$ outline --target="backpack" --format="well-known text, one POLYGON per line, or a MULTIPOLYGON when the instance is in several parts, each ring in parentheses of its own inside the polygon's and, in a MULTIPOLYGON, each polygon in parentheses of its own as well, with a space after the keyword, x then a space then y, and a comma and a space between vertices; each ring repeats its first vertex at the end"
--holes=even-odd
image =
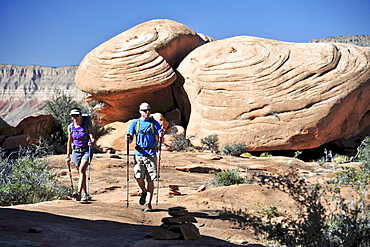
POLYGON ((145 132, 139 131, 140 129, 140 119, 137 119, 136 124, 136 133, 141 133, 145 134, 150 133, 154 135, 155 131, 154 126, 154 118, 151 116, 149 119, 149 120, 151 123, 151 132, 145 132))
MULTIPOLYGON (((91 116, 88 114, 82 114, 83 126, 83 130, 84 128, 85 133, 89 134, 88 127, 89 125, 93 125, 92 124, 91 116)), ((73 129, 72 127, 73 123, 73 121, 69 126, 69 132, 72 133, 73 129)))

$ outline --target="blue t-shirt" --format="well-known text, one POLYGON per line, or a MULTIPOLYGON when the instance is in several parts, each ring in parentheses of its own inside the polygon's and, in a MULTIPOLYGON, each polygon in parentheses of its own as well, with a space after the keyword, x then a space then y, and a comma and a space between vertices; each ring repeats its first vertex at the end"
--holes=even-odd
POLYGON ((155 144, 156 146, 156 137, 161 129, 161 124, 153 118, 148 119, 150 120, 145 120, 137 119, 131 122, 127 132, 133 135, 136 135, 136 145, 138 145, 142 148, 148 148, 153 147, 153 149, 144 149, 139 151, 135 149, 135 155, 156 155, 155 144), (138 133, 136 133, 137 123, 139 121, 140 121, 139 125, 139 129, 138 133), (152 124, 153 122, 154 131, 154 135, 152 132, 152 124))

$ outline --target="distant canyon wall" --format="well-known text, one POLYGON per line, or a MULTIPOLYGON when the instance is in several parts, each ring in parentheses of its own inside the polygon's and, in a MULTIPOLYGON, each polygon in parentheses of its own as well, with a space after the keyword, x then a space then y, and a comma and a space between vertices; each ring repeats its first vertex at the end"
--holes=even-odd
POLYGON ((84 102, 86 94, 77 88, 75 81, 75 76, 78 66, 51 67, 34 65, 21 66, 17 65, 0 65, 0 118, 7 122, 10 125, 15 126, 24 118, 28 116, 36 115, 40 113, 39 108, 48 100, 52 98, 56 89, 61 90, 65 95, 70 95, 78 102, 84 102))

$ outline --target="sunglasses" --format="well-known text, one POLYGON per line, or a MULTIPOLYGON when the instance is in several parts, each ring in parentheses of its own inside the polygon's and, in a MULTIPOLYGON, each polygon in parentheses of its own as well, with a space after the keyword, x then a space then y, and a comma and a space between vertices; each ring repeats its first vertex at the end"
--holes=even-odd
POLYGON ((75 114, 71 115, 73 118, 79 117, 81 115, 75 114))
POLYGON ((140 111, 146 112, 150 112, 152 110, 150 109, 140 109, 140 111))

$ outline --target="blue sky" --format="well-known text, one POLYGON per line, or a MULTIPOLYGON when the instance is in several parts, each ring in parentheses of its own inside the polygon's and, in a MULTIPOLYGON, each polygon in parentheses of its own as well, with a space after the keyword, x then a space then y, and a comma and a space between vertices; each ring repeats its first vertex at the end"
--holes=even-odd
POLYGON ((245 35, 292 42, 307 42, 313 39, 345 35, 370 35, 370 0, 227 0, 223 1, 218 0, 110 0, 1 0, 0 11, 0 64, 31 65, 55 66, 78 65, 87 53, 104 42, 120 33, 146 21, 157 19, 169 19, 182 23, 195 31, 217 39, 222 39, 235 36, 245 35))

